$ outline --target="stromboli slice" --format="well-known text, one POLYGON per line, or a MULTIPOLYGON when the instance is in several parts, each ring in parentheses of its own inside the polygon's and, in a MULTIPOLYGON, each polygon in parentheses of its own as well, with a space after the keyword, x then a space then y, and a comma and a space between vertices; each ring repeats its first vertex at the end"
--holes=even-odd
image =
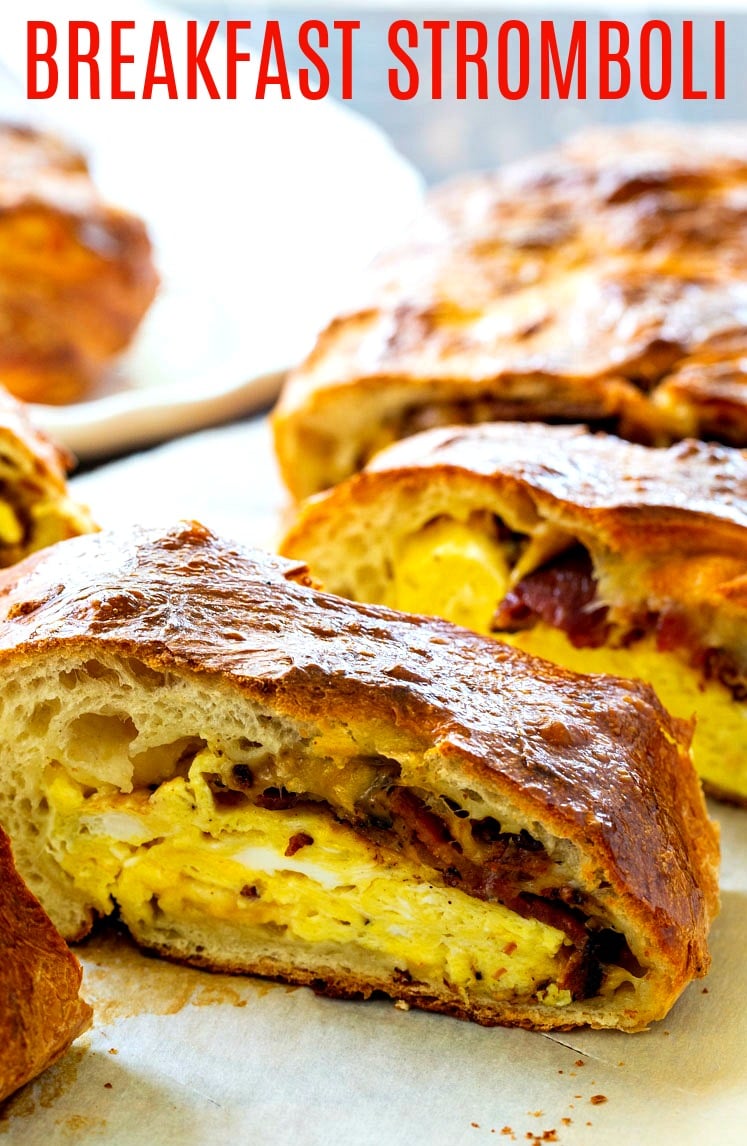
POLYGON ((193 522, 168 530, 91 535, 46 550, 0 580, 0 817, 7 821, 22 870, 67 938, 84 936, 96 916, 117 912, 138 942, 172 957, 208 967, 278 976, 342 996, 383 991, 414 1004, 485 1022, 552 1028, 582 1024, 636 1031, 664 1015, 687 983, 708 968, 707 931, 717 907, 717 843, 688 754, 689 728, 668 716, 646 685, 580 677, 448 624, 345 601, 307 586, 304 565, 230 546, 193 522))
POLYGON ((376 449, 430 427, 504 420, 584 422, 657 446, 690 436, 747 446, 747 284, 744 269, 747 246, 747 126, 646 125, 586 132, 551 151, 488 174, 463 177, 435 191, 408 235, 376 262, 350 305, 323 330, 307 359, 290 375, 275 415, 276 444, 283 477, 294 496, 303 497, 333 485, 364 466, 376 449))
POLYGON ((0 975, 0 1102, 56 1061, 76 1038, 90 1026, 92 1010, 79 996, 82 973, 80 966, 37 901, 26 888, 16 871, 8 838, 0 827, 0 957, 2 968, 0 975))
POLYGON ((33 552, 62 540, 96 529, 87 510, 70 499, 66 484, 66 471, 72 459, 32 425, 22 404, 0 387, 0 567, 11 565, 33 552))
POLYGON ((98 379, 113 357, 128 345, 154 297, 158 281, 145 224, 137 217, 104 201, 94 184, 82 155, 53 135, 0 121, 0 382, 22 400, 46 403, 65 403, 76 399, 98 379))
POLYGON ((747 454, 733 449, 689 441, 657 451, 575 427, 502 423, 430 431, 388 448, 364 472, 305 505, 281 548, 287 555, 307 561, 312 574, 325 588, 359 601, 380 602, 457 621, 578 671, 606 672, 648 680, 668 709, 684 719, 698 713, 693 759, 712 792, 747 803, 747 454))

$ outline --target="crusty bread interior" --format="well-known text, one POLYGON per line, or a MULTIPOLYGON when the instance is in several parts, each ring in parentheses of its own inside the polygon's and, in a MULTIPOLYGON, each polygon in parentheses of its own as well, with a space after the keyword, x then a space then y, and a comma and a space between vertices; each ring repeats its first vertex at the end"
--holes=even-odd
MULTIPOLYGON (((589 557, 597 585, 597 601, 622 628, 630 617, 656 617, 669 611, 683 614, 703 650, 726 649, 735 658, 736 685, 747 674, 747 649, 744 641, 745 611, 734 572, 745 566, 742 548, 734 543, 734 559, 717 534, 689 552, 681 537, 702 528, 696 513, 676 530, 666 518, 648 522, 650 538, 672 536, 670 547, 647 553, 639 547, 646 523, 633 533, 623 510, 617 534, 594 513, 584 513, 561 499, 533 498, 531 489, 506 480, 501 484, 464 468, 397 469, 394 460, 388 472, 382 453, 379 471, 366 472, 306 503, 279 548, 289 557, 306 561, 317 585, 353 601, 381 604, 443 618, 487 634, 580 673, 604 673, 649 682, 669 712, 688 721, 697 712, 693 754, 696 767, 710 794, 747 805, 747 757, 742 749, 747 729, 747 705, 733 681, 703 675, 702 663, 691 663, 691 647, 667 647, 652 634, 615 640, 596 648, 572 643, 562 631, 545 622, 513 632, 494 619, 502 598, 519 579, 572 546, 583 547, 589 557), (526 540, 520 561, 507 554, 495 525, 526 540)), ((541 466, 540 453, 531 439, 527 451, 527 471, 541 466)), ((563 445, 548 432, 548 451, 563 445)))
POLYGON ((636 910, 569 841, 555 837, 487 782, 465 778, 451 758, 393 724, 386 737, 363 722, 326 727, 276 714, 209 674, 154 669, 138 659, 91 648, 51 652, 43 658, 24 657, 0 681, 0 816, 13 840, 19 869, 64 935, 71 940, 86 935, 97 915, 119 914, 139 944, 206 967, 280 976, 340 995, 369 994, 377 988, 418 1005, 484 1021, 560 1029, 582 1023, 636 1030, 664 1015, 683 987, 680 955, 670 965, 635 919, 636 910), (584 909, 605 934, 617 934, 627 953, 624 964, 604 965, 598 989, 577 1000, 555 983, 571 940, 553 927, 465 893, 380 832, 376 837, 360 835, 353 808, 360 787, 382 785, 394 774, 422 799, 481 823, 499 821, 502 833, 531 834, 531 848, 544 850, 559 887, 583 889, 584 909), (234 779, 263 773, 281 798, 257 808, 234 779), (282 792, 306 790, 308 802, 283 808, 282 792))

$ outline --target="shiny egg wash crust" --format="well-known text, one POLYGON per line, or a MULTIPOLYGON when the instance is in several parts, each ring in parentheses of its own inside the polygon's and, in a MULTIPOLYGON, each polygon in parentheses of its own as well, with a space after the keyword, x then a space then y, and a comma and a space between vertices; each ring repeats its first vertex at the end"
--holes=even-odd
POLYGON ((584 1024, 635 1031, 664 1016, 687 984, 709 968, 708 929, 717 909, 717 843, 688 754, 689 728, 667 715, 647 685, 604 677, 581 677, 447 623, 352 602, 312 588, 304 565, 223 542, 197 523, 182 523, 165 532, 139 529, 77 538, 34 556, 0 578, 0 814, 11 839, 19 869, 67 940, 82 939, 100 916, 120 916, 140 945, 211 969, 263 974, 316 985, 327 994, 369 995, 379 989, 420 1006, 474 1019, 550 1029, 584 1024))
POLYGON ((325 590, 356 600, 446 619, 577 672, 605 673, 650 683, 668 710, 687 721, 697 715, 693 752, 696 767, 712 793, 747 804, 747 522, 747 458, 742 451, 690 442, 658 452, 575 427, 499 424, 424 433, 383 451, 365 472, 305 504, 282 545, 284 554, 307 562, 312 576, 325 590))
POLYGON ((335 485, 360 468, 381 448, 429 428, 508 421, 579 422, 610 429, 631 440, 660 446, 689 436, 747 445, 747 332, 743 270, 747 240, 747 134, 740 123, 713 127, 642 124, 583 133, 552 150, 489 173, 468 175, 433 191, 411 229, 375 262, 301 365, 290 374, 274 416, 278 459, 287 486, 298 499, 335 485))
MULTIPOLYGON (((396 784, 400 769, 393 760, 388 770, 364 761, 331 762, 326 773, 304 771, 303 760, 287 760, 280 766, 258 744, 246 749, 241 763, 196 741, 183 745, 173 778, 126 793, 91 788, 55 761, 46 768, 43 786, 49 813, 49 842, 56 859, 75 887, 102 917, 117 913, 135 936, 170 917, 186 924, 208 919, 248 933, 268 932, 315 951, 363 948, 384 975, 423 987, 434 983, 479 1000, 483 982, 485 999, 524 997, 561 1009, 576 999, 628 990, 643 973, 621 936, 594 919, 588 931, 578 895, 567 886, 541 844, 524 832, 505 832, 490 816, 477 819, 445 794, 439 800, 396 784)), ((90 735, 106 735, 106 717, 89 726, 90 735)))

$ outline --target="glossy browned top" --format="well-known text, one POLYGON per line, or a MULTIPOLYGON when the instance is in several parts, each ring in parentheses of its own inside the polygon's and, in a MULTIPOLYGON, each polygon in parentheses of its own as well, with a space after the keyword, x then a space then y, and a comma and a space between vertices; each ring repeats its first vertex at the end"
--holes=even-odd
POLYGON ((669 521, 676 517, 684 524, 705 518, 717 534, 726 525, 734 543, 747 548, 747 451, 687 439, 666 449, 651 449, 602 433, 592 433, 582 426, 554 426, 541 423, 488 423, 476 426, 439 429, 418 434, 381 451, 369 464, 366 472, 392 475, 417 469, 456 469, 494 479, 504 484, 512 480, 529 491, 582 510, 598 529, 601 520, 642 515, 651 520, 652 512, 669 521))
POLYGON ((624 897, 665 948, 680 955, 685 936, 695 961, 704 957, 707 922, 715 907, 715 839, 687 753, 688 726, 667 716, 648 686, 602 677, 580 677, 443 622, 350 602, 303 585, 305 566, 255 551, 241 551, 193 522, 162 533, 140 530, 78 538, 37 555, 0 577, 0 671, 12 673, 14 664, 58 649, 86 657, 107 651, 135 656, 152 667, 191 671, 219 678, 275 713, 323 729, 336 721, 354 724, 372 754, 398 749, 420 752, 435 748, 462 769, 466 784, 474 773, 558 836, 571 838, 624 897))
MULTIPOLYGON (((293 468, 284 419, 297 423, 300 452, 303 420, 323 408, 333 420, 335 406, 351 386, 407 419, 420 409, 449 404, 445 417, 430 425, 503 419, 613 422, 625 436, 660 443, 692 435, 747 445, 747 126, 731 125, 721 128, 642 127, 587 133, 554 151, 488 175, 463 178, 435 192, 409 236, 379 261, 356 302, 321 334, 314 351, 291 378, 279 408, 279 449, 285 470, 293 468)), ((395 437, 413 430, 395 426, 395 437)))
MULTIPOLYGON (((135 217, 106 203, 93 182, 83 155, 56 136, 27 127, 0 122, 0 224, 13 225, 10 216, 18 212, 51 212, 67 219, 70 226, 76 219, 81 225, 75 228, 75 240, 105 261, 129 259, 131 263, 127 273, 142 276, 151 288, 155 286, 155 276, 149 260, 150 251, 143 222, 135 217), (143 264, 144 256, 148 256, 147 266, 143 264)), ((16 256, 21 264, 35 253, 42 265, 61 251, 41 249, 34 252, 30 249, 16 256)))
MULTIPOLYGON (((380 507, 395 497, 407 499, 423 493, 430 514, 457 514, 467 503, 500 515, 512 529, 530 534, 544 521, 581 541, 592 552, 598 576, 614 570, 614 586, 606 582, 607 603, 635 611, 661 609, 664 604, 688 615, 693 636, 699 634, 704 647, 725 647, 744 660, 747 617, 747 451, 687 439, 666 449, 651 449, 581 427, 525 423, 487 423, 422 432, 382 450, 361 473, 304 503, 280 547, 286 554, 306 558, 315 571, 315 547, 341 522, 367 520, 374 532, 380 507)), ((422 525, 401 512, 400 522, 403 536, 422 525)))
POLYGON ((0 1027, 0 1102, 58 1058, 75 1038, 90 1026, 92 1010, 78 995, 82 974, 80 966, 38 902, 25 886, 15 869, 9 841, 0 827, 0 1027))
POLYGON ((0 340, 0 380, 16 397, 35 402, 69 402, 100 376, 104 363, 127 345, 154 296, 158 281, 145 224, 136 216, 105 201, 92 180, 83 157, 59 138, 28 128, 0 122, 0 322, 4 336, 0 340))

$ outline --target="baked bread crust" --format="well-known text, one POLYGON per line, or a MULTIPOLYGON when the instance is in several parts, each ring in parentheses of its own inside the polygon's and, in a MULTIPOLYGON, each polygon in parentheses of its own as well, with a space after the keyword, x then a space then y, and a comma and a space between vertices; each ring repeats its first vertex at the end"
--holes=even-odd
POLYGON ((0 317, 3 335, 0 345, 0 380, 14 395, 31 402, 62 403, 75 400, 98 379, 109 360, 128 345, 155 295, 158 279, 145 226, 137 217, 105 203, 94 186, 83 157, 54 136, 8 124, 0 124, 0 317))
POLYGON ((298 498, 328 487, 360 468, 377 448, 420 430, 441 425, 502 420, 586 422, 659 446, 689 435, 747 445, 745 285, 743 269, 747 243, 747 129, 740 125, 692 128, 649 125, 585 133, 554 151, 488 175, 461 179, 436 191, 409 236, 376 263, 354 304, 323 331, 311 355, 290 377, 275 416, 277 452, 286 484, 298 498))
POLYGON ((2 962, 0 987, 0 1102, 62 1056, 72 1042, 91 1025, 92 1009, 79 997, 82 969, 36 899, 32 896, 15 870, 9 839, 0 828, 0 955, 2 962))
MULTIPOLYGON (((285 555, 307 561, 314 577, 327 589, 358 600, 385 601, 387 581, 401 557, 401 544, 439 518, 460 522, 486 516, 531 539, 549 531, 561 543, 538 556, 538 568, 577 542, 590 554, 596 586, 596 602, 610 608, 609 620, 635 634, 621 639, 624 646, 649 634, 656 636, 658 651, 671 655, 673 648, 707 680, 720 678, 738 703, 744 700, 743 682, 747 673, 747 453, 732 448, 688 440, 659 451, 577 427, 524 423, 488 423, 478 426, 437 429, 416 435, 381 452, 362 473, 307 502, 280 546, 285 555)), ((720 777, 703 761, 710 790, 747 803, 742 765, 720 777)), ((692 713, 689 691, 680 707, 666 701, 680 716, 692 713)), ((493 630, 497 637, 512 629, 496 620, 493 630)), ((570 663, 582 666, 581 650, 570 663)), ((701 766, 696 735, 696 765, 701 766)), ((710 715, 704 708, 704 729, 710 715)))
POLYGON ((0 519, 0 566, 12 565, 38 548, 96 529, 86 508, 76 503, 69 497, 66 482, 66 474, 73 462, 72 454, 60 448, 33 426, 23 405, 0 387, 0 503, 4 505, 3 513, 9 520, 0 519))
MULTIPOLYGON (((637 1029, 664 1013, 692 976, 703 974, 708 964, 707 931, 717 907, 717 837, 688 757, 689 726, 668 716, 647 686, 604 677, 580 677, 446 623, 351 603, 309 588, 304 565, 232 547, 193 522, 162 533, 142 530, 77 539, 36 555, 0 580, 0 688, 25 671, 38 673, 53 659, 74 672, 79 688, 90 664, 136 662, 144 673, 167 674, 151 704, 161 710, 168 702, 169 682, 185 678, 272 717, 303 728, 305 744, 343 731, 369 757, 419 758, 424 778, 441 769, 497 805, 508 803, 522 819, 578 850, 585 882, 602 879, 653 978, 647 1005, 602 1018, 580 1002, 561 1015, 550 1006, 530 1011, 520 1002, 478 1006, 443 989, 427 1005, 485 1021, 552 1027, 588 1022, 637 1029)), ((176 957, 214 967, 277 974, 304 982, 321 977, 318 967, 297 965, 289 971, 281 952, 269 959, 221 954, 202 936, 199 944, 154 937, 147 942, 176 957)), ((321 968, 329 990, 364 992, 380 988, 421 1005, 418 990, 338 967, 335 974, 321 968)), ((55 894, 47 885, 45 902, 51 907, 55 894)))
MULTIPOLYGON (((658 586, 693 611, 702 607, 747 623, 747 452, 690 440, 657 451, 579 426, 551 426, 540 423, 487 423, 479 426, 436 429, 397 443, 378 454, 360 475, 304 503, 280 547, 284 554, 309 563, 313 576, 330 589, 336 581, 328 570, 342 555, 331 546, 325 558, 322 533, 365 515, 368 526, 379 528, 383 501, 406 488, 408 497, 448 486, 455 504, 468 489, 493 494, 512 509, 511 518, 531 531, 543 520, 581 539, 591 550, 624 556, 632 571, 655 559, 658 586), (693 577, 694 561, 724 557, 724 562, 713 567, 710 576, 693 577)), ((448 505, 433 506, 433 513, 448 511, 448 505)))

